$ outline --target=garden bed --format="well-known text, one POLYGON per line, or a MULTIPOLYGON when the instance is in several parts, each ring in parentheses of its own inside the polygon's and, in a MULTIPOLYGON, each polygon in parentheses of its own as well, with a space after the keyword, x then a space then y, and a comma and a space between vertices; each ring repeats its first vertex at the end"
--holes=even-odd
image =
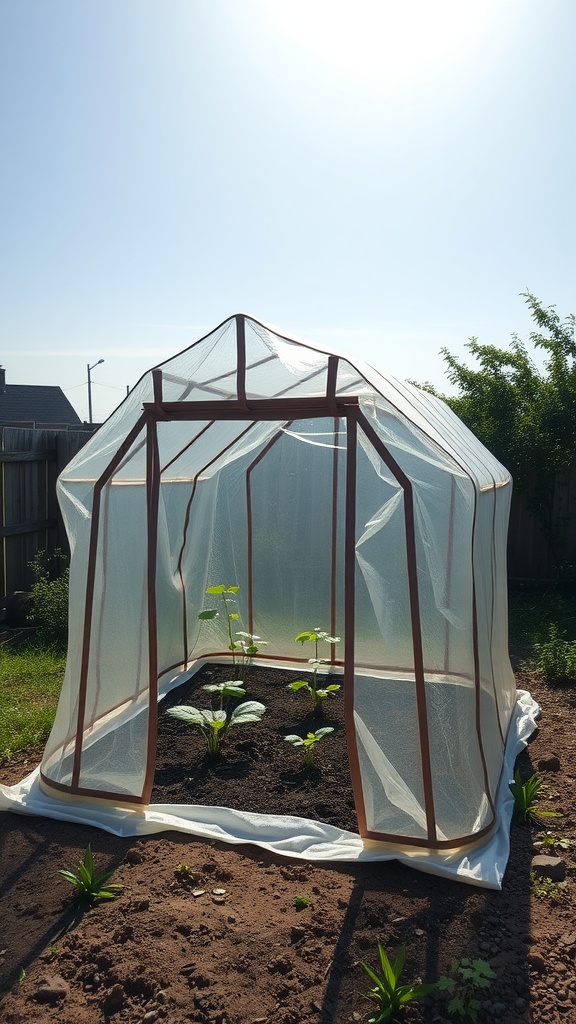
MULTIPOLYGON (((234 678, 231 665, 207 665, 188 681, 172 691, 159 705, 158 748, 152 803, 176 803, 226 806, 239 810, 270 814, 293 815, 321 821, 356 833, 358 829, 347 754, 342 691, 324 701, 324 712, 320 718, 313 717, 311 698, 302 691, 293 694, 287 685, 296 679, 313 677, 302 670, 286 670, 251 666, 245 676, 246 697, 232 699, 231 708, 245 700, 256 700, 267 707, 261 721, 238 726, 227 734, 220 754, 210 756, 200 730, 166 715, 166 710, 180 704, 191 704, 199 708, 210 707, 210 695, 202 690, 203 685, 220 683, 234 678), (315 746, 313 766, 305 768, 301 750, 286 742, 285 735, 297 734, 303 737, 325 726, 334 729, 315 746)), ((342 683, 341 676, 322 677, 322 683, 342 683)))

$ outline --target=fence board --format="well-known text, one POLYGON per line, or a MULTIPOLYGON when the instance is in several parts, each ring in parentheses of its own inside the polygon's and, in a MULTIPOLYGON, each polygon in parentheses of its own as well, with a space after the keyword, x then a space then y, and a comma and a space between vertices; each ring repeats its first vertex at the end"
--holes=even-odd
POLYGON ((10 427, 0 427, 0 594, 6 596, 18 590, 29 590, 32 581, 29 564, 40 549, 51 553, 58 547, 67 552, 68 544, 56 496, 56 481, 59 474, 90 436, 91 432, 10 427))

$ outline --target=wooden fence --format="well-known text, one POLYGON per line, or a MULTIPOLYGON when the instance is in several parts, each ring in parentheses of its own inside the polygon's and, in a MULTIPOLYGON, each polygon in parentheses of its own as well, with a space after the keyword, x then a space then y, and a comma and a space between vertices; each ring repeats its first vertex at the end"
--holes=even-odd
MULTIPOLYGON (((56 478, 90 436, 90 431, 57 430, 7 427, 0 427, 0 598, 21 591, 29 590, 32 581, 29 564, 38 551, 52 552, 58 548, 68 552, 68 544, 56 497, 56 478)), ((513 496, 508 541, 508 573, 510 578, 537 581, 552 580, 558 577, 558 564, 537 522, 527 509, 521 497, 516 492, 513 496)), ((562 538, 560 559, 565 575, 576 579, 576 461, 570 472, 558 475, 554 498, 553 517, 562 538)))
POLYGON ((32 580, 29 564, 38 551, 52 552, 58 548, 68 552, 68 544, 56 497, 56 478, 90 436, 90 431, 59 430, 7 427, 0 427, 0 596, 5 597, 17 591, 29 591, 32 580))

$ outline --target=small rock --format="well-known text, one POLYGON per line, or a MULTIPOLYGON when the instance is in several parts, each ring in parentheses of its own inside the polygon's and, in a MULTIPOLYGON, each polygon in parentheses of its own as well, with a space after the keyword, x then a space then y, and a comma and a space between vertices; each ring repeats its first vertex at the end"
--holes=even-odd
POLYGON ((146 1013, 142 1019, 142 1024, 154 1024, 157 1020, 159 1015, 157 1010, 151 1010, 146 1013))
POLYGON ((197 889, 193 890, 192 894, 194 898, 198 898, 205 894, 206 890, 204 889, 197 889))
POLYGON ((539 973, 543 974, 547 972, 547 966, 543 957, 538 952, 530 952, 527 957, 530 967, 539 973))
POLYGON ((41 1002, 54 1003, 65 998, 69 992, 69 987, 66 981, 60 975, 50 975, 41 979, 36 995, 36 999, 41 1002))
POLYGON ((144 858, 141 852, 135 849, 130 849, 132 850, 128 850, 124 858, 127 863, 131 865, 135 865, 139 864, 143 862, 144 858))
POLYGON ((553 857, 545 855, 537 855, 532 859, 531 870, 537 877, 545 877, 555 882, 565 881, 566 869, 564 861, 559 857, 553 857))
POLYGON ((125 999, 125 994, 122 986, 118 983, 113 985, 111 989, 106 994, 103 1000, 102 1005, 103 1010, 107 1013, 113 1013, 118 1010, 123 1006, 125 999))
POLYGON ((159 1004, 165 1004, 167 1000, 167 994, 164 990, 160 990, 156 995, 156 1002, 159 1004))

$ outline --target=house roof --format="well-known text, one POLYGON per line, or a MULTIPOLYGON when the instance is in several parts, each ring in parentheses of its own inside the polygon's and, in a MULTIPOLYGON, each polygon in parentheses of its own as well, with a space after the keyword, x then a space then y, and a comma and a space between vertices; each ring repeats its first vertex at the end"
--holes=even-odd
POLYGON ((6 384, 4 390, 0 390, 0 424, 52 427, 74 425, 78 425, 82 422, 60 387, 54 386, 6 384))

